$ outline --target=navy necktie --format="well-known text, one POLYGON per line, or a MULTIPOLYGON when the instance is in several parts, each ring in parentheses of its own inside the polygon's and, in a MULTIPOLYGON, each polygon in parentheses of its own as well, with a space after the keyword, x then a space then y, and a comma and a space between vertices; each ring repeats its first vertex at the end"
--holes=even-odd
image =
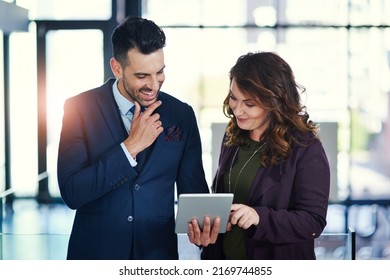
POLYGON ((135 110, 135 105, 131 107, 128 112, 131 112, 129 113, 134 114, 135 110))
MULTIPOLYGON (((134 114, 136 106, 135 108, 135 104, 134 106, 132 106, 129 110, 130 113, 134 114)), ((141 106, 141 112, 145 111, 146 107, 141 106)))
MULTIPOLYGON (((145 156, 148 151, 148 148, 144 149, 144 150, 137 154, 136 158, 137 164, 136 168, 138 171, 141 170, 142 167, 144 162, 145 156)), ((132 121, 135 110, 135 105, 131 107, 126 115, 130 115, 131 117, 131 121, 132 121)), ((143 112, 146 108, 141 106, 141 112, 143 112)))

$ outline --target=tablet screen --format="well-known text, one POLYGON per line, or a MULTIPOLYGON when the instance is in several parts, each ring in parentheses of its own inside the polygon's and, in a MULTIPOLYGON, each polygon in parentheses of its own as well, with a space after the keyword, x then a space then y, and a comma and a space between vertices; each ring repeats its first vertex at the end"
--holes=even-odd
POLYGON ((212 222, 216 217, 220 217, 221 221, 220 233, 224 233, 226 230, 226 226, 228 221, 233 198, 233 193, 220 193, 216 194, 204 193, 197 193, 195 194, 183 194, 179 195, 175 229, 175 233, 179 233, 187 234, 188 230, 188 223, 194 218, 196 218, 201 228, 203 227, 203 220, 205 216, 209 216, 212 222))

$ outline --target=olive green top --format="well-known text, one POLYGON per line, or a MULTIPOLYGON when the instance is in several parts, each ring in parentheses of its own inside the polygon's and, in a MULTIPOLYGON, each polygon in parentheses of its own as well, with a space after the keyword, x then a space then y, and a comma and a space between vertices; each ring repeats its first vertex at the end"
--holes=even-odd
MULTIPOLYGON (((224 191, 234 193, 233 203, 238 204, 247 204, 247 198, 250 188, 260 166, 259 155, 263 147, 264 143, 260 142, 252 141, 249 147, 240 147, 236 155, 232 160, 233 163, 236 157, 237 159, 231 169, 224 177, 224 191), (229 172, 230 174, 230 181, 229 178, 229 172)), ((246 253, 244 241, 244 230, 236 225, 234 225, 231 230, 224 234, 223 245, 223 251, 227 259, 246 259, 246 253)))

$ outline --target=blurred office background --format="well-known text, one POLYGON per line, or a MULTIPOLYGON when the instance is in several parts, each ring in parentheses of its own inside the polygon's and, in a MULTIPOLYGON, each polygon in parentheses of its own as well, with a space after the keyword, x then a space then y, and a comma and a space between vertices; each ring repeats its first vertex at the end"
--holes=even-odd
MULTIPOLYGON (((110 34, 126 15, 140 15, 153 20, 165 30, 168 44, 165 49, 166 79, 163 90, 192 105, 197 115, 203 143, 204 164, 208 182, 211 183, 224 126, 227 120, 222 113, 222 103, 228 91, 228 72, 239 56, 250 51, 275 51, 288 61, 295 72, 297 81, 307 89, 302 98, 312 119, 321 124, 321 135, 332 167, 332 182, 328 221, 324 234, 344 234, 352 227, 356 233, 356 259, 390 259, 390 10, 389 0, 188 0, 0 0, 0 150, 0 177, 1 251, 4 258, 12 258, 13 251, 19 243, 22 257, 27 258, 44 243, 57 253, 65 248, 74 213, 63 204, 59 194, 56 176, 57 147, 61 128, 64 99, 101 84, 112 75, 109 66, 111 54, 110 34), (32 245, 31 238, 37 241, 32 245)), ((51 258, 49 254, 41 258, 51 258)))

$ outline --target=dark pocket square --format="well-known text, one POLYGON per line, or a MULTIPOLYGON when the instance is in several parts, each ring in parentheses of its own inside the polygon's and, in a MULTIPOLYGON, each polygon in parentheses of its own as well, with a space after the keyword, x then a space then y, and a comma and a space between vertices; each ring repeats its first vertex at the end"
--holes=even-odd
POLYGON ((176 125, 170 127, 165 130, 166 135, 165 136, 165 140, 168 141, 181 141, 182 139, 182 132, 181 128, 176 125))

